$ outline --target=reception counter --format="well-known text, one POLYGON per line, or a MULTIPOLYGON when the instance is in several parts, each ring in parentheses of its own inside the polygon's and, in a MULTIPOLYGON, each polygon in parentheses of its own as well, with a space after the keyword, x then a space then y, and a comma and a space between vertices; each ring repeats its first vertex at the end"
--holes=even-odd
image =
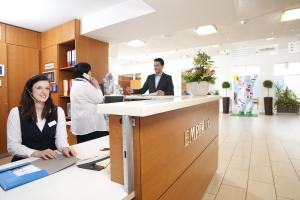
MULTIPOLYGON (((110 168, 108 167, 100 171, 94 171, 86 169, 81 169, 76 166, 72 166, 59 172, 35 181, 26 184, 4 192, 0 186, 0 199, 3 200, 72 200, 95 199, 114 200, 128 200, 132 199, 133 194, 128 195, 124 190, 122 185, 111 181, 110 178, 110 168)), ((108 152, 104 152, 99 150, 109 146, 109 136, 82 143, 72 146, 78 152, 78 159, 83 161, 89 158, 93 158, 96 156, 103 157, 107 156, 108 152)), ((37 158, 32 157, 19 161, 0 166, 0 170, 6 167, 20 163, 36 160, 37 158)))
POLYGON ((174 97, 168 96, 164 97, 144 96, 127 96, 126 99, 130 101, 108 104, 102 104, 98 105, 98 112, 110 115, 110 137, 111 173, 111 180, 124 185, 124 189, 129 193, 135 192, 135 199, 140 200, 153 200, 157 199, 162 200, 199 200, 204 193, 217 168, 218 162, 218 156, 219 96, 212 96, 196 97, 188 96, 174 97))

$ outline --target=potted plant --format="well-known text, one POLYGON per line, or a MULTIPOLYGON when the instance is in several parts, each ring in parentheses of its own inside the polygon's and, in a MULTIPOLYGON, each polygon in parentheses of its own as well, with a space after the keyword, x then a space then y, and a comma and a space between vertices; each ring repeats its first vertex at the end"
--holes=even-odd
POLYGON ((268 96, 266 97, 264 97, 264 104, 265 114, 268 115, 272 115, 273 113, 273 97, 270 97, 269 94, 269 89, 273 87, 273 82, 270 80, 266 80, 263 82, 263 86, 268 89, 268 96))
POLYGON ((282 112, 287 113, 295 113, 299 114, 300 103, 299 99, 294 92, 286 87, 286 89, 285 89, 277 84, 275 86, 276 91, 275 96, 276 99, 275 104, 275 108, 276 108, 278 113, 282 112))
POLYGON ((216 71, 212 69, 212 66, 213 62, 210 57, 204 52, 199 51, 195 57, 194 58, 194 63, 193 63, 195 67, 189 70, 185 71, 183 77, 187 84, 187 91, 193 95, 206 95, 208 94, 209 84, 215 84, 216 79, 214 75, 216 71))
POLYGON ((222 88, 226 90, 226 97, 224 97, 222 98, 223 108, 223 112, 224 114, 228 114, 229 113, 230 97, 227 97, 227 89, 230 88, 231 85, 230 84, 228 81, 224 81, 222 84, 222 88))

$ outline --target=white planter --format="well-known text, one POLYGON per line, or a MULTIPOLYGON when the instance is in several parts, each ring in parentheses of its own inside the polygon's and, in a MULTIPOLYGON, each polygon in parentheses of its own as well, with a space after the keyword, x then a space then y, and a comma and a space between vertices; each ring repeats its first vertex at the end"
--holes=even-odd
POLYGON ((200 81, 202 82, 197 83, 199 82, 193 82, 187 83, 187 92, 192 95, 197 96, 204 96, 208 94, 209 86, 209 82, 205 81, 200 81))

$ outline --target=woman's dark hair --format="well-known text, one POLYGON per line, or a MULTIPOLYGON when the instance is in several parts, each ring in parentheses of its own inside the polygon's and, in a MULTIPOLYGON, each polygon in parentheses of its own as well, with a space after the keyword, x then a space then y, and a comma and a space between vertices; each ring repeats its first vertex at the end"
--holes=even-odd
MULTIPOLYGON (((30 78, 26 83, 23 90, 19 107, 20 109, 20 116, 21 120, 32 120, 37 123, 37 116, 35 108, 35 104, 33 99, 32 92, 33 85, 39 81, 46 81, 50 82, 47 76, 40 74, 42 75, 36 75, 30 78)), ((51 97, 51 93, 49 93, 49 97, 45 103, 45 105, 42 112, 42 119, 46 118, 47 119, 52 118, 50 119, 56 120, 56 112, 54 112, 57 108, 54 104, 52 99, 51 97)))
POLYGON ((90 64, 82 62, 83 63, 79 63, 74 66, 73 71, 73 77, 76 78, 83 78, 83 76, 81 76, 85 73, 88 73, 91 69, 91 68, 90 64))
POLYGON ((155 57, 154 62, 158 62, 162 65, 164 65, 164 60, 161 58, 156 58, 155 57))

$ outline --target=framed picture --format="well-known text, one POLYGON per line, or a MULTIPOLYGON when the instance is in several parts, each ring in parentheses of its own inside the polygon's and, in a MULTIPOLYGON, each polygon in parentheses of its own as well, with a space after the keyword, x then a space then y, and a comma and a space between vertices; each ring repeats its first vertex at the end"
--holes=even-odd
POLYGON ((5 71, 4 64, 0 64, 0 76, 4 77, 3 76, 5 75, 5 71))
POLYGON ((55 72, 53 71, 49 71, 51 72, 43 72, 43 74, 47 76, 50 82, 51 83, 55 83, 56 81, 55 76, 55 72))
POLYGON ((44 70, 54 69, 55 64, 53 63, 46 63, 44 66, 44 70))
POLYGON ((56 83, 51 83, 50 86, 50 90, 52 93, 56 93, 58 89, 58 87, 56 83))

